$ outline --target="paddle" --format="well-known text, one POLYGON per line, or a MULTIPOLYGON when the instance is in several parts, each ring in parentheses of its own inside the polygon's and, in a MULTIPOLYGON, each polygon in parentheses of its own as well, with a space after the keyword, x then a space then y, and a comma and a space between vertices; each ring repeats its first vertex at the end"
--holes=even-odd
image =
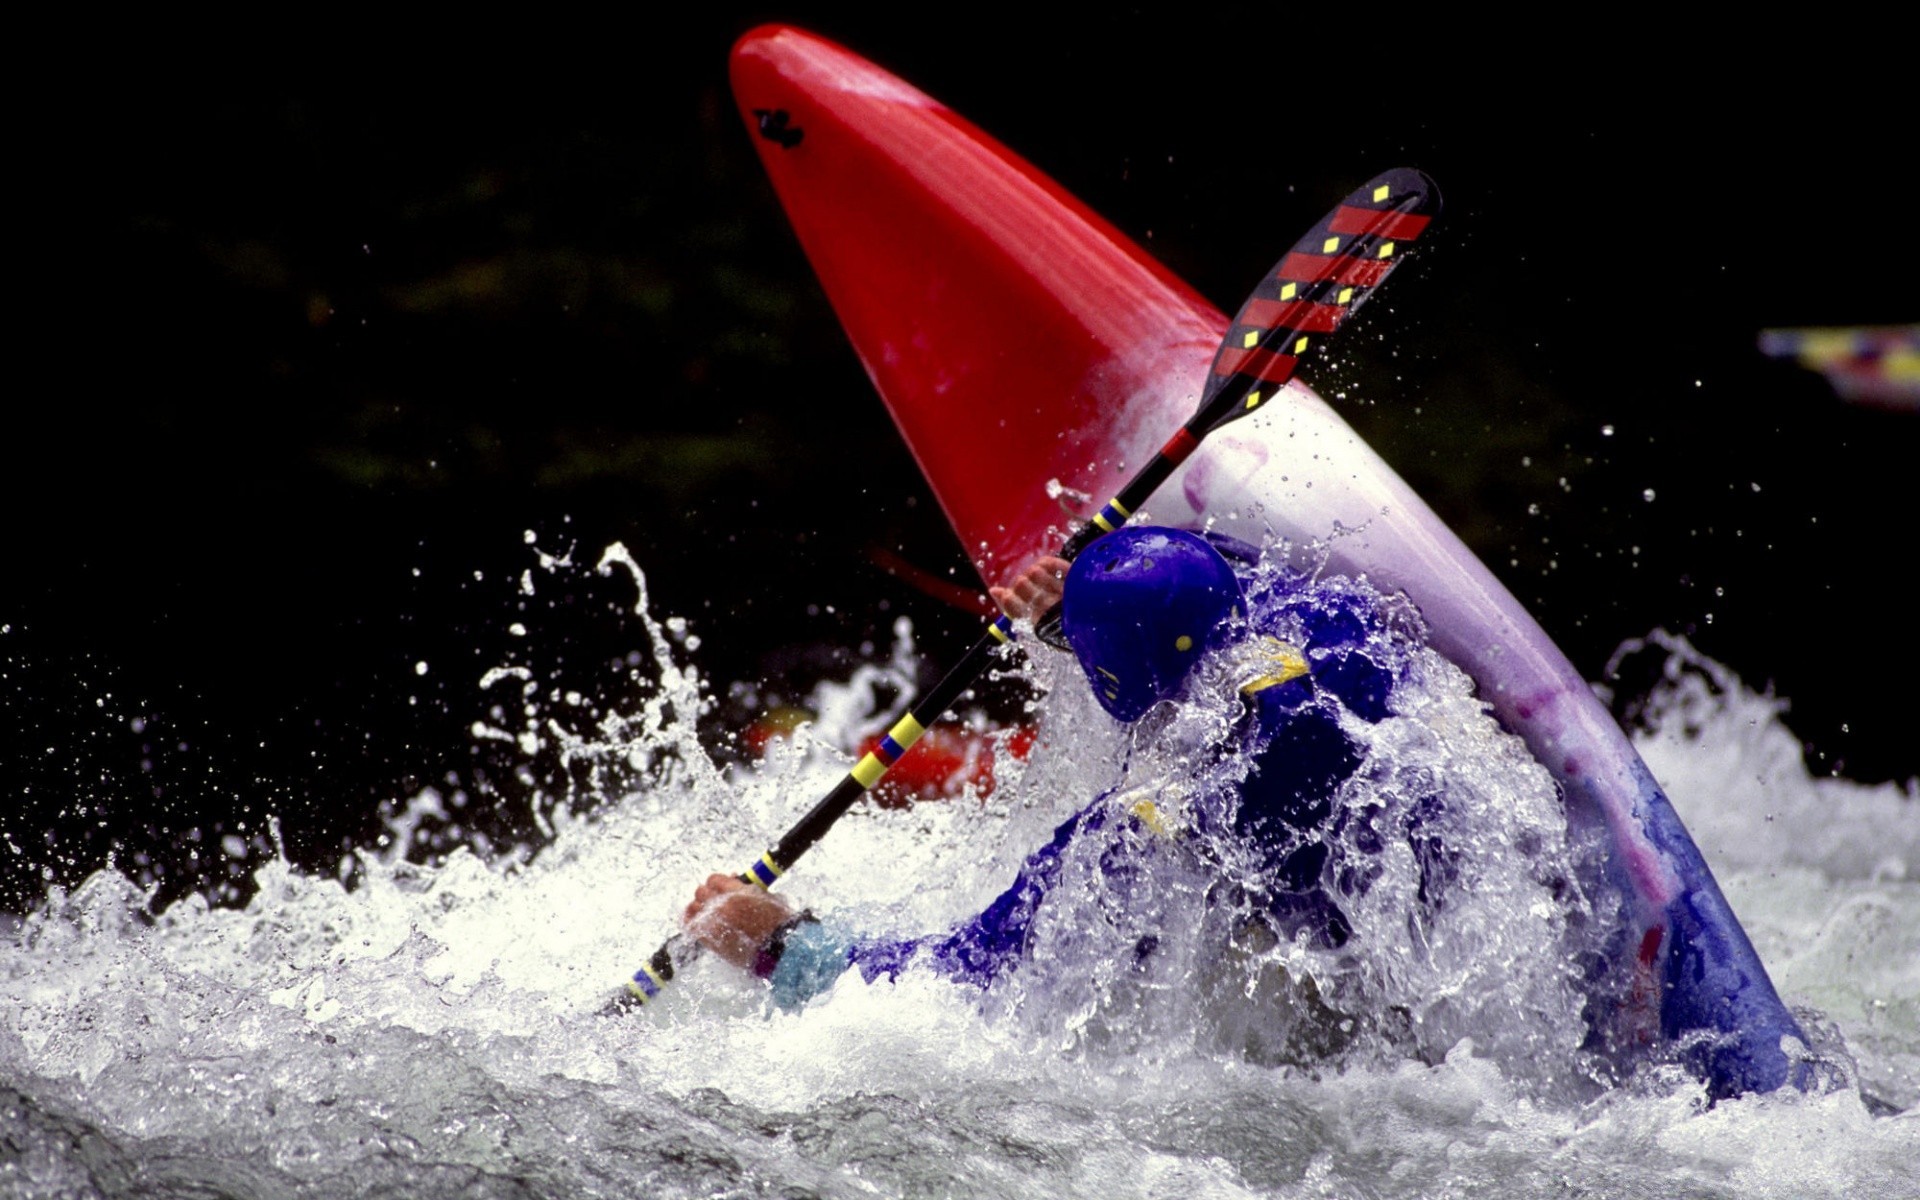
MULTIPOLYGON (((1058 555, 1069 562, 1101 536, 1123 525, 1213 430, 1256 409, 1280 392, 1303 358, 1367 299, 1439 211, 1440 195, 1431 180, 1418 170, 1398 169, 1382 174, 1348 196, 1294 245, 1244 301, 1215 356, 1197 412, 1111 500, 1064 543, 1058 555)), ((1002 646, 1013 641, 1012 620, 1002 615, 934 688, 895 723, 881 743, 739 878, 744 882, 770 889, 991 666, 1002 646)), ((634 976, 616 1003, 645 1005, 674 977, 677 935, 662 946, 634 976)), ((1058 608, 1041 618, 1042 633, 1058 625, 1058 608)))

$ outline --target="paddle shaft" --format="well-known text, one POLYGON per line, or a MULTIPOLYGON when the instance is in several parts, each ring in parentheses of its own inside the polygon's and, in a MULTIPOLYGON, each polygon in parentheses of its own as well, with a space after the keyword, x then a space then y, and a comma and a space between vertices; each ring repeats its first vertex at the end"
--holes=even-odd
MULTIPOLYGON (((1418 238, 1439 208, 1439 192, 1424 174, 1408 168, 1385 173, 1354 192, 1293 246, 1242 305, 1215 356, 1200 405, 1194 415, 1103 508, 1064 542, 1058 556, 1070 562, 1097 539, 1125 524, 1213 430, 1261 406, 1285 386, 1305 354, 1351 315, 1399 260, 1398 245, 1418 238)), ((768 889, 828 832, 904 753, 990 669, 1014 638, 1011 620, 1003 615, 990 623, 985 634, 847 775, 738 878, 768 889)), ((622 1002, 648 1003, 673 976, 676 936, 662 946, 628 984, 622 1002)), ((1058 625, 1058 608, 1041 617, 1045 625, 1058 625)))
MULTIPOLYGON (((925 696, 897 721, 878 747, 868 754, 746 871, 737 876, 742 882, 769 888, 823 837, 936 720, 946 713, 1001 658, 1001 649, 1013 643, 1012 622, 1003 615, 990 622, 986 632, 925 696)), ((1062 545, 1058 556, 1069 561, 1116 526, 1106 515, 1117 509, 1130 513, 1144 502, 1200 443, 1191 432, 1199 414, 1102 510, 1102 515, 1080 529, 1062 545)), ((648 1004, 675 975, 676 951, 683 939, 677 935, 661 946, 629 983, 617 1003, 648 1004)))
MULTIPOLYGON (((896 723, 882 743, 788 831, 765 856, 778 865, 777 875, 792 867, 926 730, 955 704, 1001 657, 1000 650, 1014 641, 1012 622, 1005 615, 990 622, 987 631, 929 692, 896 723)), ((1085 524, 1064 542, 1057 556, 1069 562, 1100 537, 1124 523, 1125 516, 1140 507, 1199 445, 1204 432, 1220 425, 1219 413, 1243 400, 1247 387, 1236 393, 1224 391, 1205 407, 1139 471, 1094 520, 1085 524), (1108 515, 1117 511, 1123 515, 1117 523, 1108 515)), ((754 882, 750 872, 742 875, 743 881, 754 882)))

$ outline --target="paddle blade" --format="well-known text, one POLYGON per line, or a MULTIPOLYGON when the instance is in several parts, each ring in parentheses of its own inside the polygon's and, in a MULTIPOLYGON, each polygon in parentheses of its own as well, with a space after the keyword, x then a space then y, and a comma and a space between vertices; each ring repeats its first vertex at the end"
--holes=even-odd
POLYGON ((1279 392, 1297 368, 1299 361, 1352 315, 1402 259, 1440 210, 1440 193, 1431 179, 1416 169, 1390 169, 1353 192, 1297 242, 1257 286, 1236 315, 1211 365, 1200 409, 1208 430, 1251 412, 1279 392))

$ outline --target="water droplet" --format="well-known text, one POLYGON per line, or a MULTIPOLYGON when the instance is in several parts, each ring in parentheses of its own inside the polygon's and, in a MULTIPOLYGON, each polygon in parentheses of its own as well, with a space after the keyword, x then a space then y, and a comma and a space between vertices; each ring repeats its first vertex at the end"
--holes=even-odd
POLYGON ((1648 502, 1654 501, 1656 494, 1654 489, 1649 487, 1643 490, 1642 495, 1643 499, 1648 502))

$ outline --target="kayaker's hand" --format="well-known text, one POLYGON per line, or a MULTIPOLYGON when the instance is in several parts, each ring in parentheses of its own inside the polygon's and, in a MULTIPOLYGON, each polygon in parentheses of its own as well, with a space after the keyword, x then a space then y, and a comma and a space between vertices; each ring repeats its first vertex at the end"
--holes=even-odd
POLYGON ((775 931, 794 917, 794 912, 784 899, 731 875, 713 874, 698 889, 683 915, 683 926, 688 934, 730 963, 749 972, 754 969, 760 952, 765 948, 775 931))
POLYGON ((1057 556, 1044 556, 1029 564, 1008 587, 989 587, 989 595, 1008 617, 1015 620, 1036 620, 1060 602, 1064 588, 1064 577, 1070 564, 1057 556))

